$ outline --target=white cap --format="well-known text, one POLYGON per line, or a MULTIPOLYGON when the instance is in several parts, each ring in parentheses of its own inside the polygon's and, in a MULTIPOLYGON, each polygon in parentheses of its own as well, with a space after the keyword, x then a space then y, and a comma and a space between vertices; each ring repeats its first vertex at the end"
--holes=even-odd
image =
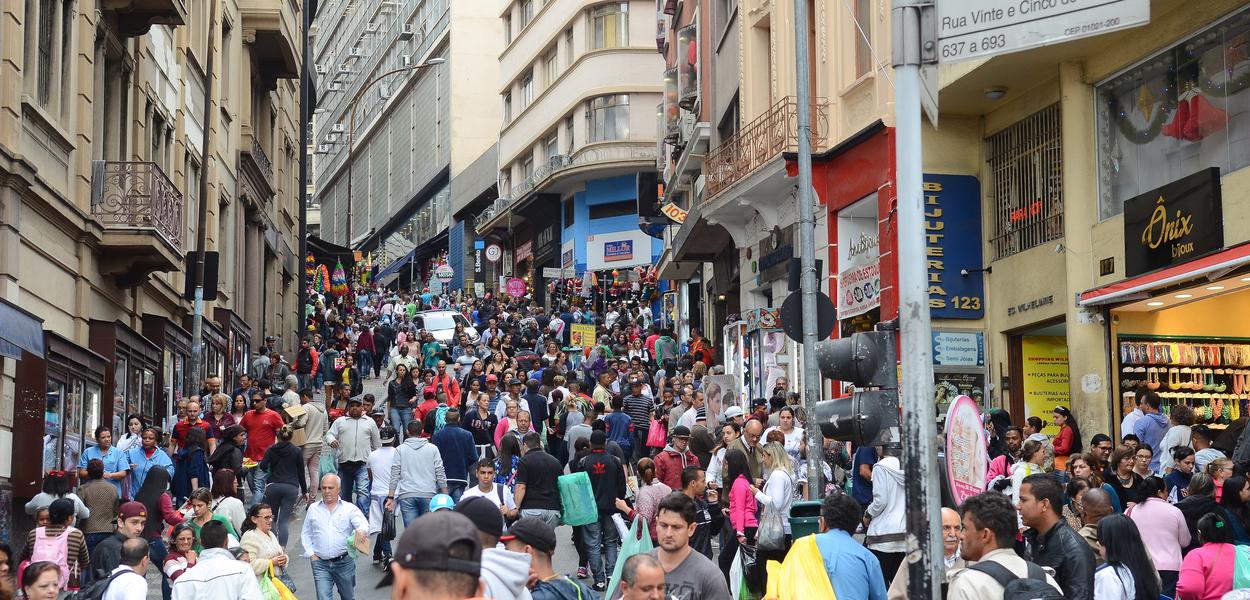
POLYGON ((725 411, 725 415, 726 419, 730 419, 743 416, 744 415, 744 411, 741 407, 737 406, 732 406, 725 411))

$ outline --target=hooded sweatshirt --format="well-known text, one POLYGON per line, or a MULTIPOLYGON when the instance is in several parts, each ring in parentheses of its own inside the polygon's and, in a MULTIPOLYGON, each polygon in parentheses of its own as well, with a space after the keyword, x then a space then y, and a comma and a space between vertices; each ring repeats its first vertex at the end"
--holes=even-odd
POLYGON ((303 459, 302 449, 287 441, 280 441, 269 447, 259 465, 260 469, 269 473, 266 483, 273 484, 286 484, 295 486, 300 489, 301 494, 307 494, 306 470, 303 459))
POLYGON ((560 575, 552 579, 538 581, 532 591, 533 600, 586 600, 595 597, 593 592, 583 583, 564 575, 560 575))
POLYGON ((865 512, 872 519, 868 527, 865 545, 871 550, 882 552, 906 552, 905 534, 906 530, 904 476, 897 456, 885 456, 872 467, 873 499, 865 512))
POLYGON ((481 579, 485 585, 484 597, 496 600, 528 600, 532 597, 526 585, 529 572, 531 559, 529 555, 497 548, 485 548, 482 553, 481 568, 481 579))
POLYGON ((696 456, 688 449, 684 452, 679 452, 670 443, 654 459, 656 478, 674 490, 682 490, 681 475, 683 469, 688 466, 702 466, 696 456))
POLYGON ((1158 472, 1161 458, 1160 449, 1161 442, 1168 428, 1168 421, 1163 415, 1157 412, 1152 412, 1142 416, 1134 425, 1134 432, 1138 437, 1141 443, 1149 445, 1153 450, 1153 457, 1149 467, 1152 472, 1158 472))
POLYGON ((440 451, 428 439, 417 437, 409 437, 398 447, 391 465, 390 483, 391 493, 398 499, 413 497, 422 498, 431 498, 447 488, 447 480, 440 451))

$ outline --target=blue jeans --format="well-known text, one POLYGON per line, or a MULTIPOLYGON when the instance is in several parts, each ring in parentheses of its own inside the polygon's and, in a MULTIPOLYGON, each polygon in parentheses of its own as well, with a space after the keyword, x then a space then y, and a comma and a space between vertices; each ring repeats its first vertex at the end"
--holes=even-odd
POLYGON ((248 473, 251 483, 252 494, 247 505, 249 509, 264 498, 267 479, 268 479, 268 473, 258 468, 252 468, 248 473))
POLYGON ((373 356, 372 352, 366 350, 358 351, 357 364, 362 377, 367 378, 373 369, 373 356))
POLYGON ((111 536, 113 533, 91 533, 85 534, 85 540, 87 547, 89 553, 93 551, 98 543, 111 536))
POLYGON ((403 440, 406 435, 406 425, 414 420, 413 409, 408 407, 402 408, 391 407, 390 414, 391 426, 395 428, 398 433, 399 440, 403 440))
POLYGON ((311 566, 318 600, 333 600, 333 593, 336 586, 342 600, 354 600, 354 593, 356 585, 356 563, 346 554, 335 559, 311 561, 311 566))
POLYGON ((288 539, 289 526, 294 504, 299 496, 299 489, 297 485, 282 483, 269 483, 266 487, 264 502, 270 506, 273 512, 274 522, 276 529, 276 535, 281 545, 285 547, 288 539))
POLYGON ((458 503, 467 487, 467 482, 458 482, 448 481, 448 494, 452 499, 454 503, 458 503))
MULTIPOLYGON (((168 551, 162 539, 158 538, 149 540, 149 557, 153 564, 163 564, 168 553, 168 551)), ((164 600, 171 600, 172 590, 168 578, 162 569, 160 572, 162 584, 162 596, 164 600)))
POLYGON ((405 530, 409 524, 421 516, 429 512, 430 498, 409 497, 398 500, 400 512, 402 517, 405 530))
POLYGON ((341 499, 348 502, 353 502, 364 514, 368 514, 370 491, 370 482, 368 470, 364 463, 339 463, 338 474, 341 480, 341 499))
POLYGON ((620 545, 619 534, 610 516, 601 514, 597 522, 588 524, 583 526, 583 535, 592 574, 595 582, 600 583, 607 581, 607 574, 614 572, 620 545), (606 557, 606 566, 601 555, 601 551, 606 557))

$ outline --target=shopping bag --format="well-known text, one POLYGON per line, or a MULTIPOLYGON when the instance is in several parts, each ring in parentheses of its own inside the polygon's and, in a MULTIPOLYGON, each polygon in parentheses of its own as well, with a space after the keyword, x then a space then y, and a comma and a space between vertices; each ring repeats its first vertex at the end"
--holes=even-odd
POLYGON ((784 525, 780 511, 770 506, 766 506, 759 520, 756 536, 756 545, 759 550, 766 551, 777 551, 785 548, 785 538, 784 525))
POLYGON ((755 551, 751 546, 739 545, 738 551, 731 565, 729 573, 729 586, 733 600, 748 600, 753 597, 750 591, 748 583, 748 576, 755 561, 755 551))
POLYGON ((586 525, 598 521, 598 510, 589 478, 585 472, 578 472, 559 476, 558 485, 562 508, 562 520, 565 524, 573 526, 586 525))
POLYGON ((659 448, 664 448, 666 444, 666 428, 660 420, 656 419, 651 419, 646 442, 646 447, 659 448))
POLYGON ((274 584, 272 578, 268 577, 258 577, 258 583, 264 600, 283 600, 274 584))
POLYGON ((379 539, 389 541, 395 539, 397 531, 396 520, 396 513, 384 510, 382 514, 382 526, 379 539))
POLYGON ((622 538, 622 542, 615 566, 608 585, 604 598, 613 598, 615 591, 619 585, 624 564, 629 557, 637 554, 648 553, 652 551, 654 547, 651 541, 646 519, 639 515, 634 520, 628 531, 622 538))
POLYGON ((1233 585, 1232 589, 1245 589, 1250 588, 1250 546, 1244 545, 1235 545, 1235 559, 1233 577, 1233 585))
MULTIPOLYGON (((298 600, 294 594, 281 579, 274 575, 272 563, 269 565, 268 574, 269 587, 273 589, 276 595, 278 600, 298 600)), ((265 588, 262 582, 262 592, 265 588)), ((260 578, 263 580, 267 578, 260 578)))
POLYGON ((769 561, 767 565, 767 588, 763 598, 767 600, 809 600, 813 598, 836 598, 814 536, 805 536, 795 541, 783 562, 769 561))
POLYGON ((321 454, 319 462, 319 479, 327 474, 337 474, 338 470, 335 458, 335 454, 330 448, 326 447, 325 451, 321 454))

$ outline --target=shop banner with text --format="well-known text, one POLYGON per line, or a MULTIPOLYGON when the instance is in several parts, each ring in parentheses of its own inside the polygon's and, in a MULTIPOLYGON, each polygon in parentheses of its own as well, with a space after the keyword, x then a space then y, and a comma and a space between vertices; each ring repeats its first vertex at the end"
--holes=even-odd
POLYGON ((570 337, 571 345, 576 346, 586 347, 594 345, 595 341, 595 326, 584 324, 574 324, 571 326, 570 337))
POLYGON ((1039 416, 1046 424, 1042 432, 1051 437, 1059 432, 1052 422, 1052 414, 1055 407, 1060 405, 1070 408, 1068 351, 1065 337, 1053 336, 1024 336, 1021 341, 1024 406, 1026 414, 1021 417, 1039 416))
POLYGON ((953 499, 956 505, 962 504, 966 499, 984 491, 988 461, 985 431, 978 404, 967 395, 959 395, 951 404, 946 417, 945 453, 947 464, 947 474, 953 499))
POLYGON ((984 274, 982 270, 981 193, 978 178, 970 176, 925 174, 924 179, 926 256, 928 268, 928 289, 931 317, 937 319, 978 319, 984 316, 984 274))

